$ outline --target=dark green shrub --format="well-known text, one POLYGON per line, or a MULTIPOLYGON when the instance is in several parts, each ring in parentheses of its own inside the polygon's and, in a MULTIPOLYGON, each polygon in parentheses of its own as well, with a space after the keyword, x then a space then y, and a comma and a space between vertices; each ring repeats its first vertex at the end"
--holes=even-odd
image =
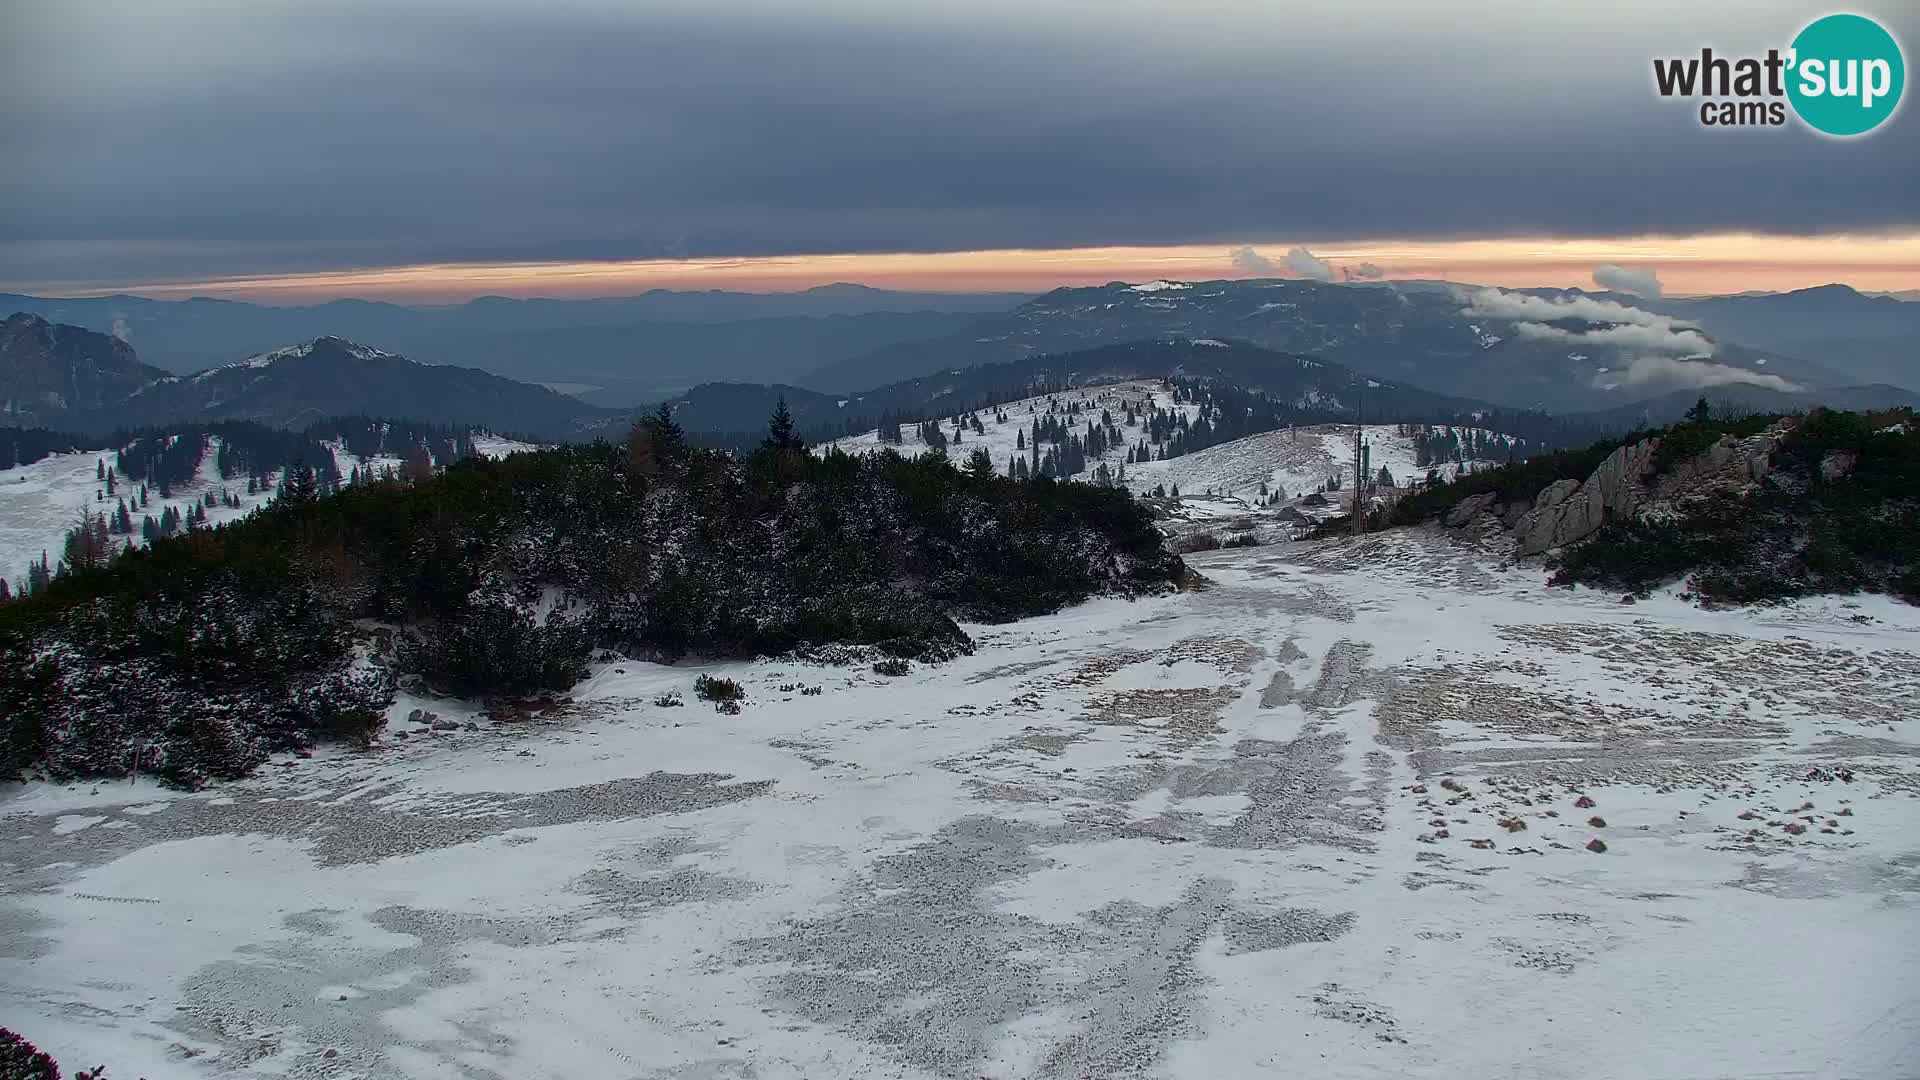
POLYGON ((726 678, 717 678, 703 673, 695 680, 694 689, 697 697, 710 702, 736 702, 745 698, 745 690, 737 681, 726 678))

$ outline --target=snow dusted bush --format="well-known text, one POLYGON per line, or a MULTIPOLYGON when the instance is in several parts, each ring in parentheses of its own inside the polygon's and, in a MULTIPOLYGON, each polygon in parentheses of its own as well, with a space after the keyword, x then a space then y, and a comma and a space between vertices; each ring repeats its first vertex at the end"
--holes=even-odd
POLYGON ((305 748, 316 738, 345 738, 365 743, 394 696, 390 675, 355 663, 349 627, 294 595, 249 598, 222 582, 185 605, 162 597, 129 600, 99 597, 70 608, 25 649, 16 648, 0 685, 0 700, 10 704, 9 743, 34 747, 31 757, 10 756, 13 772, 36 762, 55 778, 123 775, 136 770, 188 787, 246 775, 276 751, 305 748), (28 676, 14 677, 15 661, 27 666, 28 676))
POLYGON ((584 676, 594 640, 586 621, 556 612, 541 620, 525 606, 495 592, 475 596, 459 609, 419 629, 401 645, 402 668, 422 673, 433 684, 459 694, 523 696, 543 691, 564 691, 584 676))
POLYGON ((731 702, 741 700, 745 695, 745 691, 737 681, 726 678, 717 678, 703 673, 696 680, 694 686, 696 697, 712 702, 731 702))
POLYGON ((286 499, 239 523, 158 540, 103 567, 66 574, 25 600, 0 605, 0 767, 66 776, 121 775, 136 767, 187 785, 244 774, 275 752, 330 737, 366 743, 392 699, 395 675, 414 675, 461 695, 517 697, 569 688, 598 647, 658 657, 784 655, 852 645, 864 664, 887 660, 935 663, 973 650, 957 620, 996 622, 1053 611, 1092 595, 1168 591, 1186 570, 1125 491, 1040 479, 1024 482, 958 469, 942 457, 809 455, 786 439, 745 457, 690 448, 658 431, 628 446, 593 445, 462 462, 410 484, 355 484, 336 493, 286 499), (390 670, 356 643, 356 619, 401 628, 390 670))

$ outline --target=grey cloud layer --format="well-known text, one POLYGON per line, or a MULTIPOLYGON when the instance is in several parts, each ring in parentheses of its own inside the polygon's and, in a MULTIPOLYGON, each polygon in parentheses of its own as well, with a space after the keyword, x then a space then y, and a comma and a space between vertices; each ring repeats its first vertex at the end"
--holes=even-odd
POLYGON ((1910 108, 1885 132, 1855 144, 1818 140, 1798 131, 1705 134, 1679 105, 1651 97, 1646 58, 1716 40, 1762 47, 1800 20, 1786 4, 1693 20, 1545 13, 1514 4, 1503 49, 1407 3, 1408 26, 1283 5, 1134 3, 988 6, 937 20, 881 5, 557 2, 539 12, 478 0, 418 0, 388 8, 250 6, 215 0, 180 7, 74 0, 17 19, 0 56, 0 280, 256 272, 444 260, 618 258, 1279 239, 1755 229, 1801 231, 1920 225, 1920 149, 1910 108), (1418 36, 1425 48, 1384 47, 1393 33, 1418 36))

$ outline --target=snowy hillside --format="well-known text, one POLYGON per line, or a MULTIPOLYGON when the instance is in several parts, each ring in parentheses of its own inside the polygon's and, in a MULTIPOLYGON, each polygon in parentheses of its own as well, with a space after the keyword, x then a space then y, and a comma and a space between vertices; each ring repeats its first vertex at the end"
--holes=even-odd
MULTIPOLYGON (((29 565, 46 555, 50 565, 59 563, 65 538, 81 514, 111 514, 130 492, 127 483, 118 481, 116 494, 108 496, 96 470, 114 465, 116 450, 107 449, 54 455, 34 463, 0 470, 0 575, 16 590, 27 576, 29 565)), ((144 514, 159 518, 169 508, 184 514, 193 505, 204 505, 207 525, 214 526, 244 517, 273 499, 273 489, 248 493, 246 477, 221 480, 217 465, 221 443, 218 436, 212 436, 193 481, 174 487, 166 499, 150 489, 147 507, 132 512, 136 524, 144 514), (241 503, 237 508, 226 505, 228 494, 241 503), (216 496, 216 505, 204 504, 209 492, 216 496)), ((343 478, 355 468, 398 469, 402 462, 396 455, 363 459, 347 453, 339 441, 329 442, 343 478)), ((538 447, 491 435, 475 435, 475 451, 493 458, 538 447)), ((137 546, 142 539, 137 529, 131 534, 112 537, 116 547, 137 546)), ((270 476, 276 489, 281 477, 277 471, 270 476)), ((137 499, 139 483, 130 486, 137 499)))
MULTIPOLYGON (((0 573, 16 590, 26 578, 29 564, 40 560, 44 552, 51 566, 61 561, 64 539, 81 514, 112 514, 122 498, 137 494, 140 485, 118 482, 115 495, 105 495, 105 484, 96 477, 97 469, 114 465, 115 452, 104 450, 50 456, 38 462, 0 471, 0 573)), ((241 502, 238 508, 229 507, 222 498, 217 505, 206 506, 207 524, 217 525, 246 516, 272 499, 272 491, 246 492, 246 479, 222 481, 216 466, 220 440, 214 436, 192 482, 173 488, 168 499, 150 490, 148 506, 133 512, 136 523, 143 514, 158 518, 169 508, 183 514, 210 494, 233 496, 241 502)), ((137 530, 132 534, 111 537, 116 547, 137 546, 142 540, 137 530)))
POLYGON ((1217 587, 1133 602, 1104 599, 1015 624, 977 627, 978 653, 896 677, 780 659, 678 668, 621 659, 534 715, 497 719, 467 701, 402 695, 374 751, 327 750, 191 795, 138 784, 26 785, 0 793, 0 1017, 60 1058, 152 1080, 701 1077, 1049 1080, 1290 1077, 1427 1080, 1892 1078, 1920 1076, 1914 835, 1920 828, 1920 616, 1880 597, 1734 612, 1546 588, 1540 571, 1502 568, 1430 534, 1398 532, 1352 542, 1213 552, 1191 560, 1217 587), (692 692, 704 673, 740 681, 748 698, 737 716, 716 712, 692 692))
MULTIPOLYGON (((1191 418, 1198 407, 1176 404, 1158 380, 1133 380, 1023 398, 997 406, 1007 422, 997 422, 991 409, 977 413, 984 432, 976 434, 970 426, 962 427, 956 442, 954 416, 943 417, 942 428, 948 439, 947 454, 961 462, 975 449, 985 446, 998 472, 1004 476, 1013 457, 1026 457, 1032 452, 1025 444, 1035 418, 1047 415, 1050 409, 1076 405, 1084 411, 1079 424, 1098 418, 1103 408, 1117 417, 1129 403, 1138 409, 1148 406, 1178 411, 1191 418)), ((835 446, 848 453, 865 453, 884 448, 875 430, 857 436, 842 438, 815 448, 818 453, 835 446)), ((927 443, 910 423, 901 428, 902 441, 890 448, 914 458, 927 451, 927 443)), ((1124 445, 1099 459, 1090 459, 1089 471, 1102 459, 1115 468, 1126 458, 1124 445)), ((1141 436, 1136 428, 1131 437, 1141 436)))
MULTIPOLYGON (((1071 476, 1087 482, 1103 464, 1117 483, 1140 495, 1177 488, 1195 517, 1246 513, 1277 490, 1292 502, 1338 477, 1341 491, 1354 488, 1353 425, 1316 425, 1254 435, 1168 459, 1126 462, 1129 445, 1143 437, 1141 428, 1121 425, 1122 443, 1098 455, 1088 455, 1086 467, 1071 476)), ((941 422, 949 456, 961 463, 975 448, 986 447, 998 473, 1005 476, 1014 458, 1030 458, 1033 420, 1078 405, 1080 428, 1106 410, 1118 420, 1126 406, 1165 409, 1192 421, 1200 407, 1176 402, 1158 380, 1136 380, 1020 399, 996 407, 1007 422, 998 422, 995 408, 978 411, 981 433, 947 415, 941 422)), ((1363 432, 1370 480, 1385 467, 1399 487, 1424 480, 1431 469, 1443 480, 1451 479, 1463 465, 1453 460, 1420 465, 1414 438, 1396 425, 1366 425, 1363 432)), ((885 447, 876 431, 818 446, 817 453, 835 447, 850 453, 870 453, 885 447)), ((892 449, 916 457, 930 449, 913 424, 906 424, 892 449)), ((1480 429, 1451 429, 1463 434, 1468 430, 1491 447, 1505 448, 1510 439, 1480 429)), ((1467 467, 1490 467, 1505 460, 1504 449, 1495 456, 1465 458, 1467 467)))

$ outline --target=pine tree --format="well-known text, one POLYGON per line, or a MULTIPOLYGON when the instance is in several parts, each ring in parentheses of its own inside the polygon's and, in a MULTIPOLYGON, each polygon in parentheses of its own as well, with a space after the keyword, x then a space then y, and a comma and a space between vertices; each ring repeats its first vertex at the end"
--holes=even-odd
MULTIPOLYGON (((319 496, 313 467, 297 463, 288 468, 286 477, 280 488, 279 501, 294 504, 313 503, 319 496)), ((165 520, 163 516, 163 531, 172 532, 165 527, 165 520)))
POLYGON ((776 407, 769 419, 768 434, 762 443, 762 448, 778 452, 785 451, 806 451, 806 443, 796 435, 793 419, 784 397, 777 398, 776 407))
POLYGON ((975 478, 981 480, 991 479, 994 474, 994 466, 990 454, 983 448, 976 447, 969 455, 967 465, 967 471, 975 478))

